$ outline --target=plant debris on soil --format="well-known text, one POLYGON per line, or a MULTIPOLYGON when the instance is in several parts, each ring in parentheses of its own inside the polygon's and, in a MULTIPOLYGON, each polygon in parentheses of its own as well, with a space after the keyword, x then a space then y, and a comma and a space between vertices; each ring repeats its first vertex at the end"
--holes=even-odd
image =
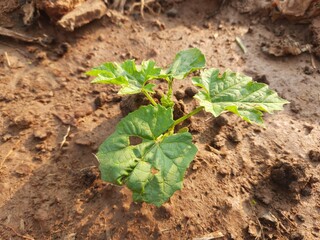
MULTIPOLYGON (((71 2, 76 5, 72 9, 60 8, 54 19, 49 16, 49 4, 32 11, 32 7, 49 1, 10 1, 0 2, 0 27, 33 39, 41 37, 53 40, 42 44, 0 34, 0 239, 250 239, 320 239, 320 107, 319 16, 300 19, 283 18, 273 21, 270 17, 270 1, 238 1, 190 0, 144 1, 144 7, 140 1, 110 1, 104 13, 71 32, 67 32, 56 25, 61 18, 81 5, 85 1, 55 1, 61 3, 71 2), (101 182, 95 154, 100 144, 111 134, 122 117, 140 106, 146 100, 137 96, 130 98, 118 96, 118 87, 106 85, 92 85, 85 71, 104 62, 134 59, 138 62, 151 58, 165 68, 177 51, 197 46, 207 57, 207 66, 243 72, 256 80, 267 84, 290 102, 281 113, 266 116, 264 127, 249 125, 236 116, 224 114, 216 119, 204 112, 184 123, 193 135, 193 140, 199 150, 186 174, 183 189, 175 193, 169 201, 159 208, 145 203, 134 203, 128 189, 101 182), (20 8, 26 2, 35 4, 27 11, 20 8), (292 54, 288 47, 299 47, 299 54, 292 54), (21 11, 32 13, 32 18, 25 18, 21 11), (270 54, 270 47, 278 54, 270 54)), ((176 114, 193 109, 196 104, 193 97, 197 90, 192 88, 189 80, 175 82, 177 105, 176 114)))

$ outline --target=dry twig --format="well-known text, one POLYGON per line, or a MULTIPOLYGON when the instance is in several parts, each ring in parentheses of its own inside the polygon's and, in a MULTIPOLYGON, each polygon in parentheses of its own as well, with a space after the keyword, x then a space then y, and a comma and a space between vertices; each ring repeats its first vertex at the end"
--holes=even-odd
POLYGON ((11 63, 8 55, 7 52, 4 52, 4 53, 8 67, 11 67, 11 63))
POLYGON ((71 127, 69 125, 66 133, 63 138, 62 142, 60 144, 60 150, 62 148, 65 143, 70 132, 71 127))

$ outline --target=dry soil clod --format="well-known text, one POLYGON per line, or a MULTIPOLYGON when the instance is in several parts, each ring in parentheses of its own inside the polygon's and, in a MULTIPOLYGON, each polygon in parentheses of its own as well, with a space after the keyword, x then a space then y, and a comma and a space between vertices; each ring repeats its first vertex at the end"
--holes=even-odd
POLYGON ((320 151, 312 150, 310 150, 309 153, 309 157, 310 161, 320 163, 320 151))
POLYGON ((320 1, 318 0, 283 0, 285 1, 278 0, 274 0, 272 5, 274 8, 272 12, 271 13, 273 20, 274 20, 280 17, 285 17, 292 20, 302 20, 310 18, 315 17, 320 14, 320 10, 319 7, 320 1))
POLYGON ((189 96, 187 97, 192 98, 199 92, 197 88, 193 86, 190 86, 186 88, 185 91, 186 96, 189 96))
POLYGON ((75 28, 80 27, 94 20, 94 19, 98 19, 105 15, 107 8, 105 4, 102 0, 89 0, 77 6, 71 11, 64 15, 57 23, 57 24, 63 28, 68 31, 74 31, 75 28))
POLYGON ((309 52, 311 48, 311 44, 302 44, 289 35, 287 35, 282 37, 275 40, 269 41, 271 42, 266 42, 266 41, 262 43, 261 48, 262 52, 278 57, 283 56, 291 55, 296 56, 301 54, 305 52, 309 52))
POLYGON ((291 192, 291 193, 296 194, 303 193, 301 194, 305 196, 304 191, 310 191, 310 195, 312 190, 312 186, 309 184, 309 180, 306 174, 306 171, 304 166, 297 164, 291 164, 287 162, 283 162, 281 161, 277 163, 272 167, 270 177, 273 183, 274 183, 283 189, 283 190, 291 192), (310 190, 307 189, 310 188, 310 190))

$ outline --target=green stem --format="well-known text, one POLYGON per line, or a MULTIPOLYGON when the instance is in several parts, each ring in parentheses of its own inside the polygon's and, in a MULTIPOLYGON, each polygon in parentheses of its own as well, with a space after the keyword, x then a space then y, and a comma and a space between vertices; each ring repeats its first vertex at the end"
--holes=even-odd
POLYGON ((186 115, 176 120, 175 121, 172 127, 174 127, 180 123, 184 121, 192 116, 196 114, 205 108, 203 106, 199 106, 201 107, 198 107, 186 115))
POLYGON ((173 79, 169 79, 168 84, 168 89, 167 96, 170 100, 172 98, 173 90, 173 79))
POLYGON ((176 120, 175 121, 172 126, 168 129, 167 133, 168 135, 172 135, 174 132, 174 130, 175 126, 189 118, 204 109, 204 108, 205 107, 201 106, 199 107, 198 107, 186 115, 176 120))
POLYGON ((142 91, 142 92, 155 107, 157 104, 153 98, 151 97, 149 93, 143 90, 142 91))

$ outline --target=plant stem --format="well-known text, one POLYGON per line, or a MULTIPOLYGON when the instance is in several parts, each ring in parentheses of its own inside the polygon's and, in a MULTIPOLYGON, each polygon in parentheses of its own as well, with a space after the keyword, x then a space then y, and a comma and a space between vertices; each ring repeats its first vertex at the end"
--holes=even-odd
POLYGON ((157 104, 153 98, 151 97, 149 93, 143 90, 142 91, 142 92, 155 107, 157 104))
POLYGON ((170 99, 172 99, 173 89, 173 79, 170 79, 168 82, 168 88, 167 97, 170 99))
POLYGON ((199 106, 201 107, 198 107, 186 115, 176 120, 175 121, 172 127, 174 128, 175 126, 184 121, 192 116, 196 114, 205 108, 203 106, 199 106))

